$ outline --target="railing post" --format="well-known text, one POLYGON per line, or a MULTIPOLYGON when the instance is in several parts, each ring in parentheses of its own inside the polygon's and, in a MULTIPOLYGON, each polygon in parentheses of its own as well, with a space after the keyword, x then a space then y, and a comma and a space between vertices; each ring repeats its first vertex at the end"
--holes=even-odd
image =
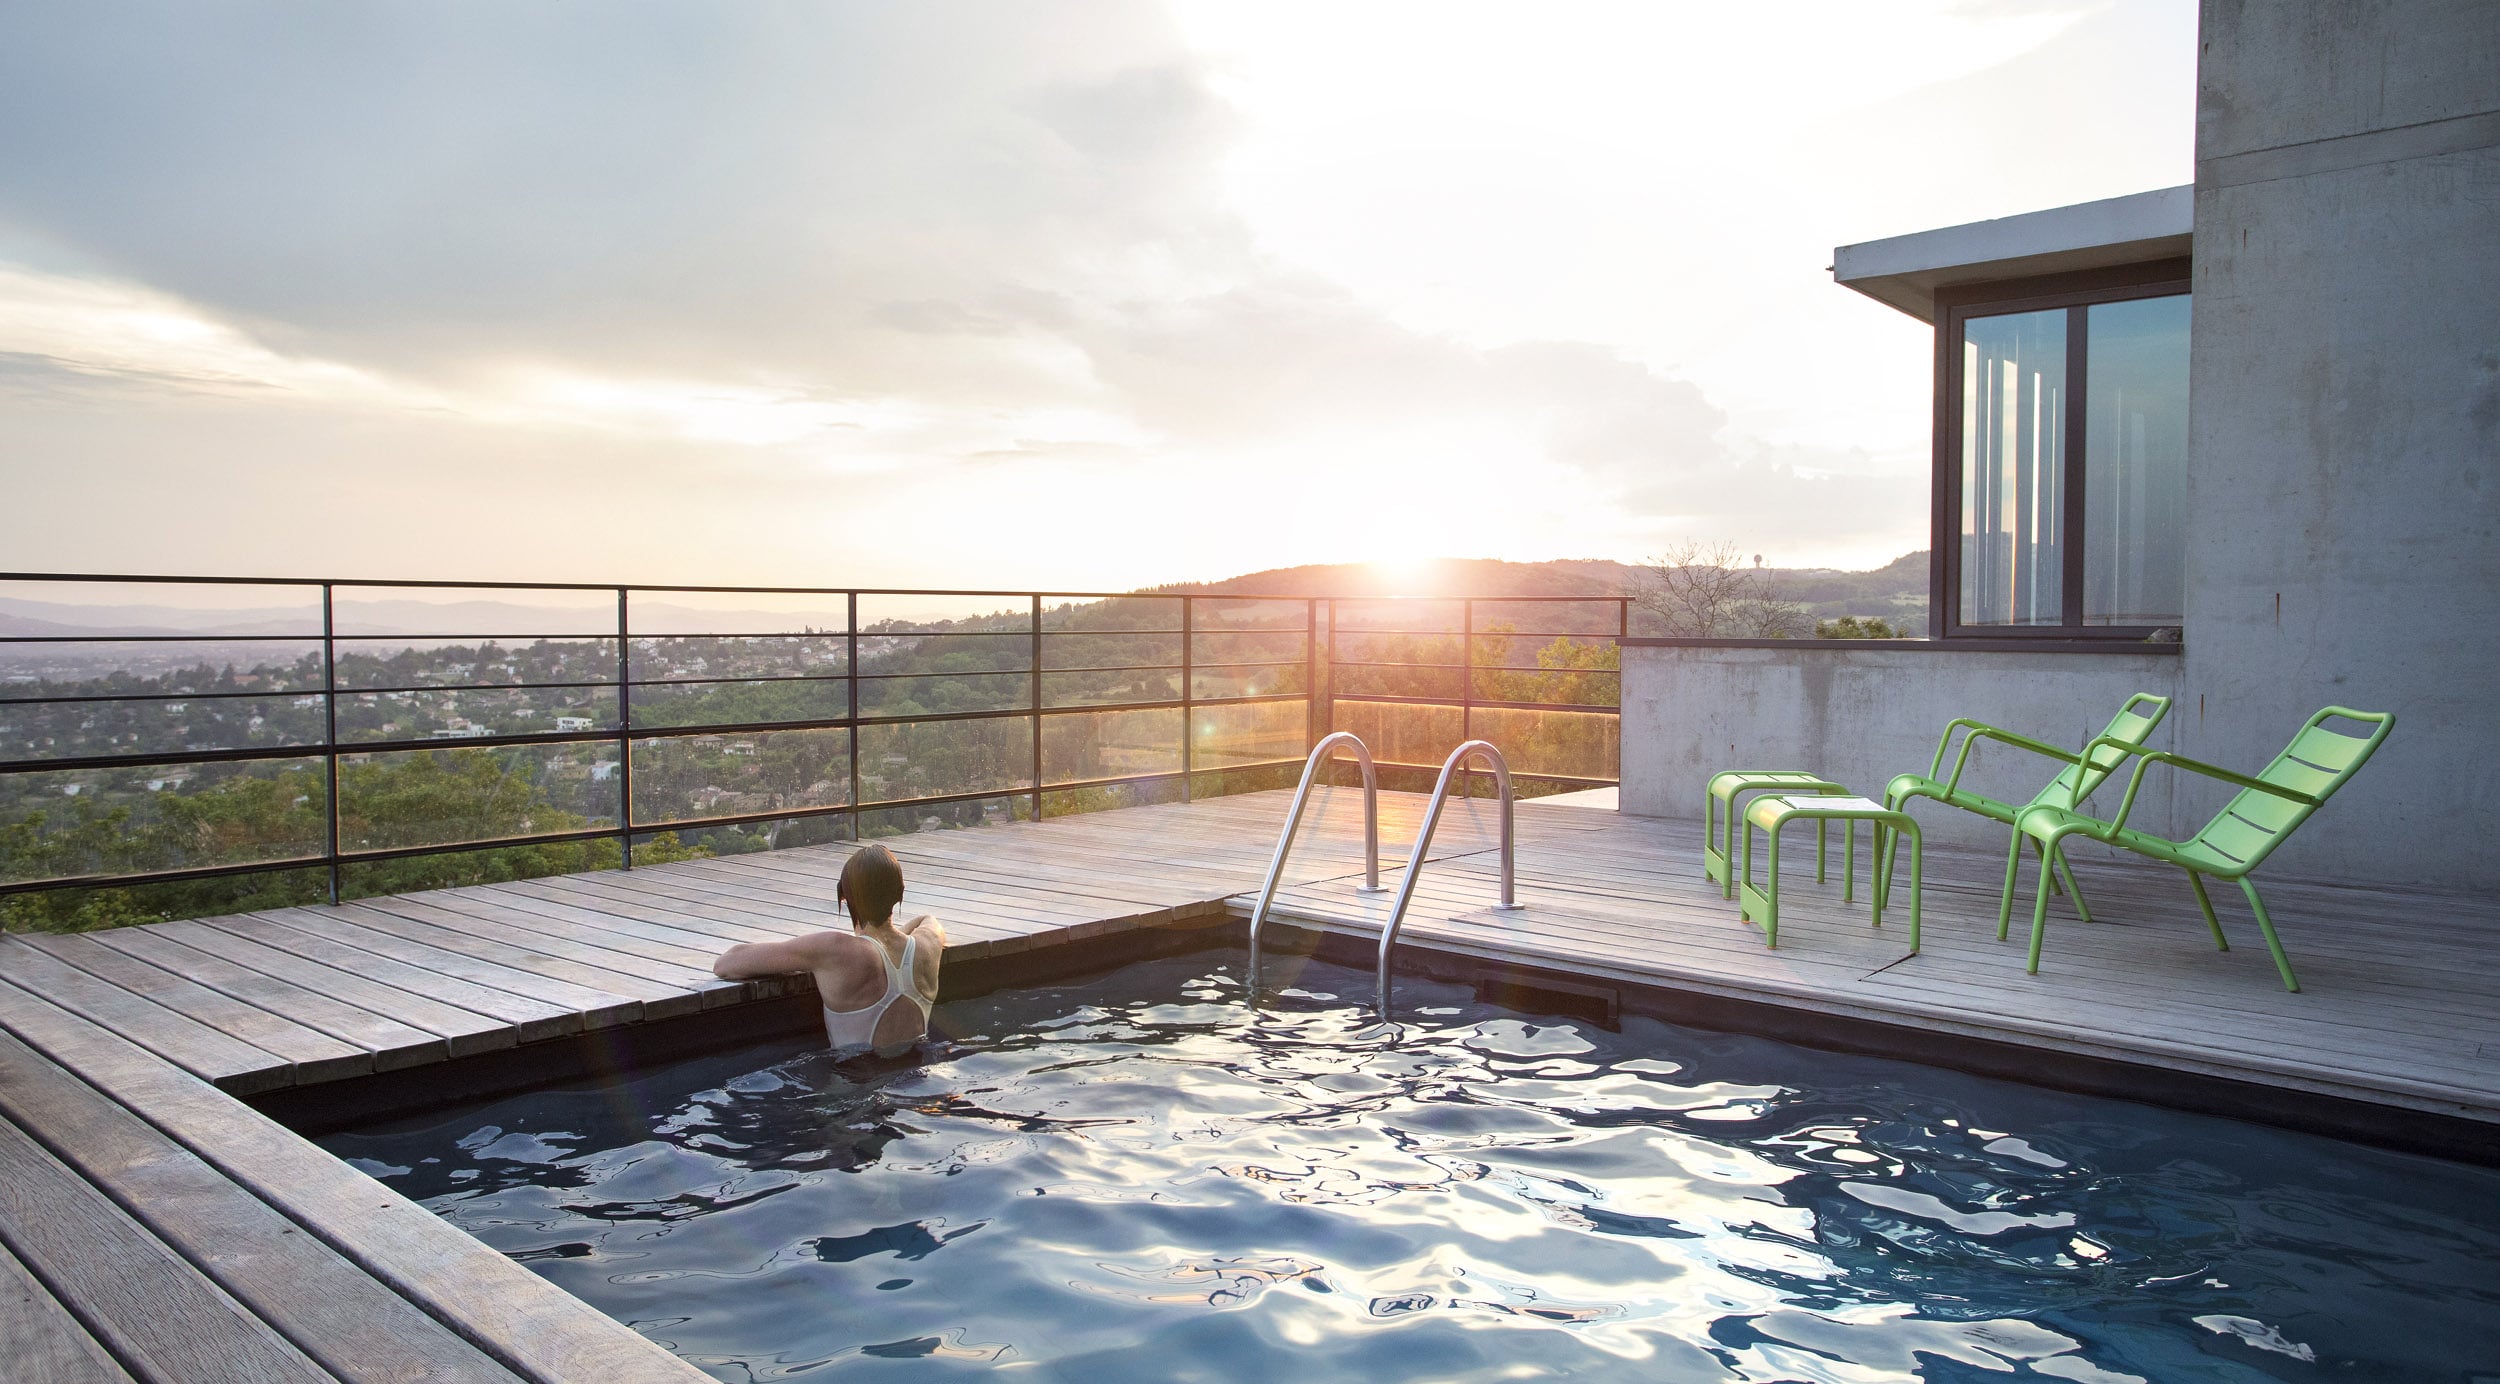
POLYGON ((1032 819, 1037 822, 1042 819, 1043 760, 1042 755, 1042 635, 1043 601, 1041 594, 1035 593, 1031 596, 1030 675, 1032 802, 1032 819))
POLYGON ((1334 687, 1338 662, 1337 637, 1340 622, 1337 599, 1331 596, 1327 600, 1328 614, 1326 644, 1326 672, 1328 692, 1324 730, 1334 732, 1334 687))
POLYGON ((1184 714, 1182 756, 1183 797, 1185 803, 1194 800, 1194 743, 1196 726, 1195 713, 1193 660, 1194 630, 1194 596, 1182 595, 1182 628, 1181 690, 1184 714))
POLYGON ((325 753, 327 816, 326 853, 328 900, 333 907, 341 902, 339 759, 337 704, 338 689, 335 648, 335 600, 333 583, 322 583, 322 597, 325 728, 325 753))
POLYGON ((1310 597, 1306 602, 1305 647, 1306 681, 1305 695, 1306 703, 1306 752, 1327 732, 1319 718, 1321 703, 1319 698, 1316 635, 1318 600, 1310 597))
POLYGON ((849 814, 853 823, 852 840, 859 841, 861 816, 859 759, 862 750, 859 723, 859 645, 858 592, 846 592, 846 622, 845 667, 849 745, 849 814))
MULTIPOLYGON (((1473 709, 1473 674, 1474 670, 1473 649, 1474 622, 1472 598, 1462 601, 1462 680, 1461 696, 1462 726, 1461 743, 1466 743, 1476 739, 1472 723, 1473 709)), ((1461 796, 1472 797, 1473 773, 1471 768, 1461 765, 1461 796)))
POLYGON ((627 588, 620 586, 616 590, 618 639, 617 668, 618 690, 617 747, 619 752, 618 775, 620 800, 618 818, 622 869, 631 870, 633 862, 632 821, 633 815, 633 773, 631 761, 630 719, 631 655, 627 588))

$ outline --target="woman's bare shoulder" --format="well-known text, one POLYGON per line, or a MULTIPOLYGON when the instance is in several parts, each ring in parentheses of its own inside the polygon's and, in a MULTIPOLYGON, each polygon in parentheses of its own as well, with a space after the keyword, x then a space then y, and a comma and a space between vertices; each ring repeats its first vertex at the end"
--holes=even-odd
POLYGON ((922 914, 899 926, 899 930, 906 934, 915 934, 924 931, 939 937, 943 937, 943 928, 934 914, 922 914))

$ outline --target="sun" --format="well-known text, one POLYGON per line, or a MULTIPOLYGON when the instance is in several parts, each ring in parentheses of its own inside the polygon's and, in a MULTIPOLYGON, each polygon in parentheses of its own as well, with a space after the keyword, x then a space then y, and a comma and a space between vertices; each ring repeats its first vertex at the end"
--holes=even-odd
POLYGON ((1393 556, 1375 557, 1368 563, 1377 575, 1380 587, 1387 594, 1394 596, 1417 596, 1433 594, 1439 565, 1437 559, 1418 553, 1403 553, 1393 556))

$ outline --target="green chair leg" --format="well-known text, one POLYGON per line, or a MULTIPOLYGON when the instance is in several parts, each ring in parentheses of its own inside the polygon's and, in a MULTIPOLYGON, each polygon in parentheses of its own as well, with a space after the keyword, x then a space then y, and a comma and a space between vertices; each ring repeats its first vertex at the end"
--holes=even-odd
POLYGON ((1819 885, 1827 882, 1827 822, 1818 818, 1816 822, 1817 838, 1817 868, 1816 881, 1819 885))
MULTIPOLYGON (((1921 950, 1921 936, 1923 885, 1923 838, 1913 823, 1906 828, 1912 835, 1912 860, 1913 882, 1910 929, 1910 950, 1913 955, 1921 950)), ((1896 842, 1902 828, 1893 828, 1890 833, 1896 842)))
POLYGON ((1752 870, 1756 827, 1749 821, 1743 823, 1744 839, 1742 872, 1739 878, 1740 921, 1753 921, 1764 928, 1767 949, 1776 949, 1778 907, 1780 833, 1777 827, 1768 829, 1767 878, 1758 885, 1752 870), (1758 902, 1759 917, 1749 911, 1758 902))
POLYGON ((2201 876, 2191 869, 2187 871, 2197 901, 2217 944, 2218 950, 2227 952, 2230 948, 2202 882, 2201 876))
POLYGON ((1780 832, 1776 827, 1769 831, 1768 865, 1770 881, 1763 925, 1766 939, 1766 949, 1776 949, 1777 941, 1778 912, 1779 846, 1780 832))
POLYGON ((2271 924, 2269 916, 2251 880, 2244 875, 2239 882, 2252 908, 2287 991, 2298 993, 2300 988, 2271 924))
POLYGON ((2000 903, 2000 913, 1997 939, 2002 942, 2008 937, 2015 887, 2018 877, 2020 854, 2025 838, 2018 829, 2010 840, 2000 903))
MULTIPOLYGON (((2027 961, 2027 973, 2036 975, 2038 971, 2054 871, 2044 860, 2036 895, 2034 917, 2027 961)), ((2057 848, 2050 846, 2047 851, 2052 852, 2057 848)))
POLYGON ((1884 880, 1884 862, 1888 854, 1897 851, 1900 836, 1905 829, 1912 834, 1913 893, 1911 905, 1910 950, 1915 955, 1921 946, 1921 903, 1923 895, 1923 845, 1914 823, 1906 828, 1894 826, 1878 821, 1871 824, 1872 834, 1870 861, 1871 881, 1871 925, 1880 929, 1886 900, 1883 887, 1874 882, 1884 880))
POLYGON ((2063 883, 2064 891, 2073 904, 2079 919, 2084 922, 2092 921, 2087 904, 2072 871, 2070 862, 2063 856, 2061 851, 2056 861, 2057 871, 2063 883))

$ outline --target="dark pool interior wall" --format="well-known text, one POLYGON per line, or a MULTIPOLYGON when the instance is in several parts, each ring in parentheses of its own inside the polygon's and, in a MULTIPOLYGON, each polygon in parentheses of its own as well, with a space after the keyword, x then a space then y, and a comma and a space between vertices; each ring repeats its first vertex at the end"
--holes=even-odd
MULTIPOLYGON (((1394 974, 1468 985, 1484 1000, 1526 1013, 1571 1016, 1610 1026, 1627 1015, 1724 1032, 1768 1036, 1806 1047, 1907 1060, 2037 1086, 2243 1120, 2483 1166, 2500 1167, 2500 1128, 2482 1121, 2101 1058, 1672 988, 1625 984, 1401 945, 1394 974)), ((585 1077, 617 1077, 681 1057, 742 1046, 761 1038, 812 1031, 821 1023, 812 995, 798 994, 465 1057, 427 1066, 249 1095, 245 1101, 307 1136, 359 1127, 379 1119, 585 1077)), ((1098 974, 1136 961, 1245 945, 1246 922, 1218 917, 1199 925, 1140 929, 946 965, 940 1002, 956 1002, 1014 988, 1098 974)), ((1270 925, 1267 950, 1370 970, 1376 958, 1371 940, 1270 925)))

